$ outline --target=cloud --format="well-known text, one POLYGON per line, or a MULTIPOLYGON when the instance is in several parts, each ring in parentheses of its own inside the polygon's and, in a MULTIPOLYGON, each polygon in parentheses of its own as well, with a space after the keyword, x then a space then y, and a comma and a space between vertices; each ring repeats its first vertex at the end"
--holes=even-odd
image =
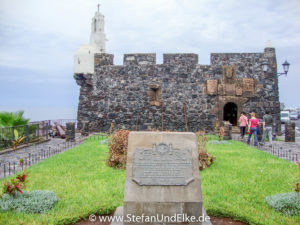
MULTIPOLYGON (((277 58, 292 59, 288 82, 299 83, 296 72, 300 69, 298 62, 300 58, 297 53, 300 49, 300 4, 298 0, 292 0, 288 2, 281 0, 250 1, 230 0, 219 1, 215 0, 111 0, 102 2, 101 11, 105 16, 105 30, 109 40, 107 44, 107 52, 115 54, 115 64, 122 64, 123 53, 144 52, 152 52, 157 53, 158 62, 161 62, 161 53, 176 52, 193 52, 199 54, 199 63, 208 65, 211 52, 262 52, 267 40, 271 40, 277 49, 277 58), (287 49, 294 49, 294 51, 284 51, 287 49)), ((0 68, 8 68, 19 71, 26 71, 26 81, 34 83, 38 80, 42 82, 63 83, 71 82, 73 70, 73 54, 80 45, 89 41, 91 19, 95 12, 99 1, 95 0, 66 0, 62 1, 52 0, 25 0, 1 0, 0 7, 0 68)), ((288 84, 282 82, 286 86, 280 86, 281 94, 285 101, 293 103, 289 98, 291 94, 287 88, 288 84)), ((18 80, 22 72, 10 75, 10 80, 18 80)), ((5 79, 0 69, 0 81, 5 79)))

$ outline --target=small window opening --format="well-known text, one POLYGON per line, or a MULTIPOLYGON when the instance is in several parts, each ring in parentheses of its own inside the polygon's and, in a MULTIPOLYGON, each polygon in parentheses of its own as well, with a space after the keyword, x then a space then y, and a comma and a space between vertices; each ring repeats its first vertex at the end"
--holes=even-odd
POLYGON ((150 85, 148 95, 149 93, 149 99, 150 105, 160 106, 161 104, 161 89, 160 85, 150 85))

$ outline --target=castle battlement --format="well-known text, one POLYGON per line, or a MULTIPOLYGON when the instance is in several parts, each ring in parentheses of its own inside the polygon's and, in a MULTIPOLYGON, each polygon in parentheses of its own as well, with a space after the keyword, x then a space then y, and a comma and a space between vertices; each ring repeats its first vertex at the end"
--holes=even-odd
MULTIPOLYGON (((175 54, 165 53, 167 54, 163 54, 163 64, 170 65, 172 64, 177 65, 189 65, 189 66, 198 64, 198 54, 190 53, 173 53, 175 54)), ((140 66, 147 65, 160 65, 156 63, 156 54, 154 53, 133 53, 131 54, 124 54, 123 59, 123 65, 125 66, 136 65, 140 66)), ((112 54, 102 53, 96 53, 95 56, 95 67, 99 66, 114 65, 113 60, 114 56, 112 54)))
MULTIPOLYGON (((208 65, 199 64, 198 59, 198 54, 192 53, 163 53, 163 64, 157 64, 156 59, 156 53, 136 53, 124 54, 123 59, 123 64, 117 66, 129 66, 133 65, 140 66, 161 65, 165 65, 188 66, 193 66, 197 65, 202 67, 227 65, 246 64, 244 63, 260 64, 265 61, 269 60, 274 61, 274 57, 276 59, 275 48, 265 48, 264 52, 248 53, 210 53, 210 64, 208 65)), ((114 55, 106 53, 95 53, 94 59, 95 63, 95 68, 102 66, 109 66, 114 65, 114 55)))

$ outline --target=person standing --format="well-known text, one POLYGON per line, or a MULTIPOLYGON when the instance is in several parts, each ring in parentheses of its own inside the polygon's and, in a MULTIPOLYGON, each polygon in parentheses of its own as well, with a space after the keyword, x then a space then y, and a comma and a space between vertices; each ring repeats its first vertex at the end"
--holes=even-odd
POLYGON ((265 144, 265 139, 267 134, 268 134, 269 142, 269 147, 272 147, 272 129, 273 117, 271 116, 269 111, 266 111, 266 113, 263 117, 263 136, 260 144, 263 145, 265 144))
POLYGON ((245 134, 246 127, 248 124, 248 119, 244 112, 242 112, 240 117, 239 119, 240 133, 241 139, 243 139, 245 134))
POLYGON ((259 120, 255 117, 255 113, 253 111, 251 114, 251 119, 249 119, 249 124, 248 133, 249 133, 248 137, 247 144, 250 144, 250 140, 253 133, 254 135, 254 146, 258 146, 258 140, 257 133, 259 122, 259 120))

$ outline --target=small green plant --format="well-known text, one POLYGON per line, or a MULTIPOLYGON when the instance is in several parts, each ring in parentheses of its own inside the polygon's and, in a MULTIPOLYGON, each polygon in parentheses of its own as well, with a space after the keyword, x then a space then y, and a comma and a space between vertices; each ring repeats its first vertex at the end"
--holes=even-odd
POLYGON ((23 136, 19 137, 19 134, 17 130, 14 130, 14 140, 12 141, 13 143, 13 151, 16 151, 17 147, 25 138, 25 136, 23 136))
POLYGON ((297 194, 293 192, 289 193, 284 193, 266 197, 265 200, 266 202, 269 206, 270 207, 283 214, 287 216, 292 216, 296 215, 300 213, 300 202, 297 197, 297 194))
POLYGON ((22 166, 24 162, 24 159, 22 157, 19 161, 20 166, 22 166))
POLYGON ((25 188, 27 180, 26 182, 26 180, 28 176, 28 173, 26 173, 26 168, 22 173, 16 176, 16 178, 14 178, 9 181, 3 183, 3 193, 6 194, 10 195, 14 197, 15 197, 17 192, 21 193, 22 195, 23 191, 21 191, 25 188))
POLYGON ((49 210, 53 207, 55 203, 59 201, 59 198, 53 193, 55 192, 49 191, 36 190, 31 192, 24 191, 24 193, 23 194, 17 193, 15 198, 11 196, 8 194, 4 194, 2 198, 1 200, 0 198, 0 211, 9 211, 13 210, 18 212, 29 213, 43 213, 49 210))

